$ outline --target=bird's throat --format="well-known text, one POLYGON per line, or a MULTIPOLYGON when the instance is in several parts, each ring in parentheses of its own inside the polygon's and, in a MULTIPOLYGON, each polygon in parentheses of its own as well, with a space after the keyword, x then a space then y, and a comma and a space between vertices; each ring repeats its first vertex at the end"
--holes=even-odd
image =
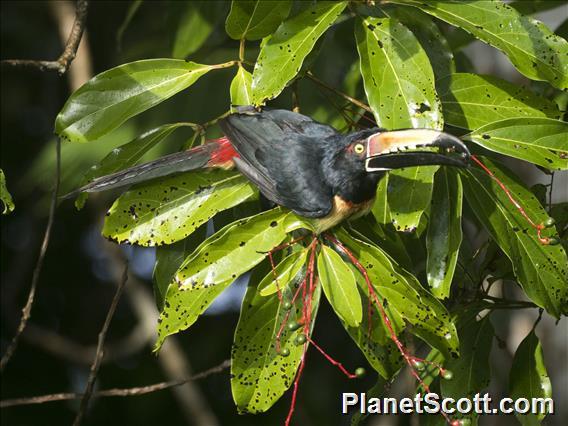
POLYGON ((315 224, 317 233, 322 233, 334 227, 347 219, 355 219, 369 213, 374 201, 374 197, 361 203, 354 203, 346 200, 337 194, 333 199, 333 207, 330 213, 326 216, 315 220, 315 224))

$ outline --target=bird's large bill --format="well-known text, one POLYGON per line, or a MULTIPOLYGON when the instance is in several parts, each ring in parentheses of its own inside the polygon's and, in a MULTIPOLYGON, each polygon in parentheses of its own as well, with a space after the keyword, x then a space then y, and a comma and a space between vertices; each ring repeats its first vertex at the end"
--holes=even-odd
POLYGON ((443 132, 427 129, 408 129, 410 130, 387 131, 371 135, 367 140, 367 149, 366 170, 370 172, 396 169, 406 167, 429 165, 445 165, 463 167, 469 166, 470 153, 464 143, 454 136, 443 132))

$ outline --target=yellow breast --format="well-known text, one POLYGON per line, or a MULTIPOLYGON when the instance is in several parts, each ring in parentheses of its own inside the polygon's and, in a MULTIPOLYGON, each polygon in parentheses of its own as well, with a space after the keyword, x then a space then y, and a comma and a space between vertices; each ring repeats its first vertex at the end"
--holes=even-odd
POLYGON ((357 204, 347 201, 336 195, 333 200, 333 207, 330 213, 326 216, 315 220, 318 234, 332 228, 345 220, 358 218, 366 214, 370 211, 374 201, 373 199, 357 204))

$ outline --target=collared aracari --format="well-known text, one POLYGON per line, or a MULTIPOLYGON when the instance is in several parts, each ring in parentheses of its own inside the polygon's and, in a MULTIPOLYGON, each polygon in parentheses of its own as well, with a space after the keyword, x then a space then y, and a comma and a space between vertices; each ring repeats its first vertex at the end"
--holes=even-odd
POLYGON ((370 210, 375 196, 377 183, 387 171, 411 166, 432 165, 468 166, 470 155, 468 149, 459 139, 446 133, 427 129, 416 129, 389 131, 378 128, 371 128, 348 134, 341 134, 331 127, 317 122, 301 114, 279 109, 258 111, 251 108, 243 108, 220 121, 220 126, 226 137, 211 141, 187 151, 171 154, 150 162, 98 178, 70 194, 66 198, 81 192, 94 192, 124 187, 160 177, 193 170, 212 168, 237 169, 253 183, 268 200, 285 207, 301 216, 313 219, 319 232, 329 229, 346 219, 361 216, 370 210))

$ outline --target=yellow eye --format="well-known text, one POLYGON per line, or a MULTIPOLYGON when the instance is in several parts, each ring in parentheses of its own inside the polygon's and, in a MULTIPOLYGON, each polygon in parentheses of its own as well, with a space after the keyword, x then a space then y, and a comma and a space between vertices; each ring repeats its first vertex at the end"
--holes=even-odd
POLYGON ((364 144, 358 143, 354 146, 354 152, 358 154, 362 154, 365 150, 364 144))

